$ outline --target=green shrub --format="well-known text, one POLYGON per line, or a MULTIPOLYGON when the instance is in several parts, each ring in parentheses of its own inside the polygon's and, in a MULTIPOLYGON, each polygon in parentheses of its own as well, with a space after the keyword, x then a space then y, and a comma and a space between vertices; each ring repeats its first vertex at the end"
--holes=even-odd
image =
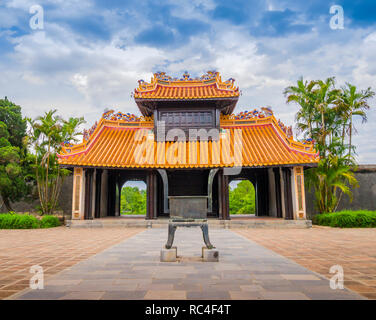
POLYGON ((35 216, 27 214, 19 214, 12 212, 0 214, 0 229, 28 229, 43 228, 47 228, 56 227, 61 225, 59 218, 55 216, 48 215, 44 216, 40 221, 35 216))
POLYGON ((312 220, 313 224, 321 225, 325 226, 329 226, 331 220, 329 214, 317 214, 319 215, 315 215, 312 220))
POLYGON ((0 214, 0 229, 30 229, 39 228, 39 222, 37 218, 31 215, 25 214, 16 214, 12 212, 10 213, 4 214, 0 214))
POLYGON ((355 211, 345 210, 340 212, 330 213, 326 213, 317 215, 313 217, 313 223, 319 225, 335 227, 346 228, 365 228, 376 227, 376 211, 371 211, 363 210, 355 211))
POLYGON ((40 227, 43 228, 48 228, 60 226, 60 222, 58 218, 59 217, 48 215, 44 215, 40 222, 40 227))

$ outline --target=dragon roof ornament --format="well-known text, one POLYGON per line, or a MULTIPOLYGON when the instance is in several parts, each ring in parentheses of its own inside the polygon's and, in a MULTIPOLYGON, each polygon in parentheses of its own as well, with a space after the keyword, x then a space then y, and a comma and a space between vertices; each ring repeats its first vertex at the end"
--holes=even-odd
POLYGON ((154 73, 153 77, 152 77, 150 83, 143 80, 138 80, 139 87, 134 90, 134 96, 136 97, 143 93, 152 91, 156 89, 158 85, 168 87, 201 87, 209 85, 216 85, 219 90, 225 90, 230 92, 234 92, 234 94, 239 95, 239 88, 234 86, 235 78, 230 78, 223 82, 220 73, 214 70, 210 70, 200 77, 196 77, 192 78, 190 74, 186 70, 180 78, 172 77, 161 71, 154 73))

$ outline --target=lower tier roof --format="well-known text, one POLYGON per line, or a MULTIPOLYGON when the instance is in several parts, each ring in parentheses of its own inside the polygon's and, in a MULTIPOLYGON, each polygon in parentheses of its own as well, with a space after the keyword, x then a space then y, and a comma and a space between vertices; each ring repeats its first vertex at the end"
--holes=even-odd
POLYGON ((119 168, 197 168, 242 166, 249 167, 284 165, 305 165, 316 164, 319 159, 317 153, 309 146, 305 146, 288 138, 278 125, 274 117, 270 119, 264 119, 263 122, 246 125, 244 121, 240 126, 238 121, 224 121, 221 125, 220 139, 216 141, 191 141, 169 142, 155 142, 152 127, 138 127, 121 126, 110 121, 101 121, 89 141, 77 146, 63 148, 59 157, 59 164, 67 166, 108 167, 119 168))

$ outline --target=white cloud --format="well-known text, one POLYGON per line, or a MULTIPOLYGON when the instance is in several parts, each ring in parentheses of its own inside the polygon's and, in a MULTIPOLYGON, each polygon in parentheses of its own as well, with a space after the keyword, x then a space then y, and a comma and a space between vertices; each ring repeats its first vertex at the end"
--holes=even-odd
POLYGON ((29 72, 26 72, 22 74, 22 79, 30 83, 30 84, 39 85, 43 85, 45 83, 43 79, 40 77, 36 76, 29 72))
MULTIPOLYGON (((66 116, 84 116, 89 126, 99 118, 105 108, 114 108, 124 112, 137 112, 137 107, 130 95, 137 85, 137 80, 142 79, 149 81, 153 71, 163 69, 172 75, 178 76, 187 69, 193 75, 199 75, 214 68, 221 72, 224 79, 234 77, 243 93, 239 100, 238 111, 267 105, 272 106, 277 116, 288 125, 292 124, 297 107, 293 105, 286 106, 282 92, 285 87, 294 83, 301 76, 310 79, 317 79, 335 75, 340 85, 350 81, 362 88, 371 86, 376 90, 376 61, 373 56, 376 51, 376 35, 368 30, 347 30, 343 33, 320 34, 316 31, 300 35, 292 35, 281 38, 255 38, 250 35, 248 30, 240 26, 235 27, 218 21, 212 24, 212 30, 193 36, 183 45, 172 48, 154 48, 133 43, 133 37, 137 32, 137 25, 123 24, 111 41, 83 42, 81 37, 59 24, 45 19, 45 31, 34 32, 14 39, 16 51, 12 54, 13 64, 0 60, 0 67, 4 76, 0 78, 0 96, 7 96, 22 106, 26 116, 36 116, 53 107, 57 108, 60 114, 66 116)), ((359 160, 365 163, 375 163, 376 148, 372 148, 369 141, 374 137, 373 124, 376 120, 376 111, 372 109, 369 113, 369 123, 365 125, 358 125, 359 134, 354 140, 358 145, 359 160)), ((200 2, 196 1, 182 7, 185 11, 172 11, 175 16, 185 14, 186 18, 194 17, 200 2)), ((12 1, 12 6, 25 7, 28 1, 12 1)), ((63 2, 68 13, 73 7, 72 2, 63 2)), ((94 10, 87 1, 81 6, 94 10)), ((210 22, 208 17, 202 17, 203 21, 210 22)))

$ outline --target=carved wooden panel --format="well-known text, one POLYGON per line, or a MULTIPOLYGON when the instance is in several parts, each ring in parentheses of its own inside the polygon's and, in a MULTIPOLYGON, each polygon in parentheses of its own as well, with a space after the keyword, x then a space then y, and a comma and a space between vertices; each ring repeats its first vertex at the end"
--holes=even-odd
POLYGON ((81 182, 81 176, 77 176, 76 174, 75 179, 75 185, 74 202, 75 204, 74 211, 79 211, 80 207, 80 200, 81 182))

